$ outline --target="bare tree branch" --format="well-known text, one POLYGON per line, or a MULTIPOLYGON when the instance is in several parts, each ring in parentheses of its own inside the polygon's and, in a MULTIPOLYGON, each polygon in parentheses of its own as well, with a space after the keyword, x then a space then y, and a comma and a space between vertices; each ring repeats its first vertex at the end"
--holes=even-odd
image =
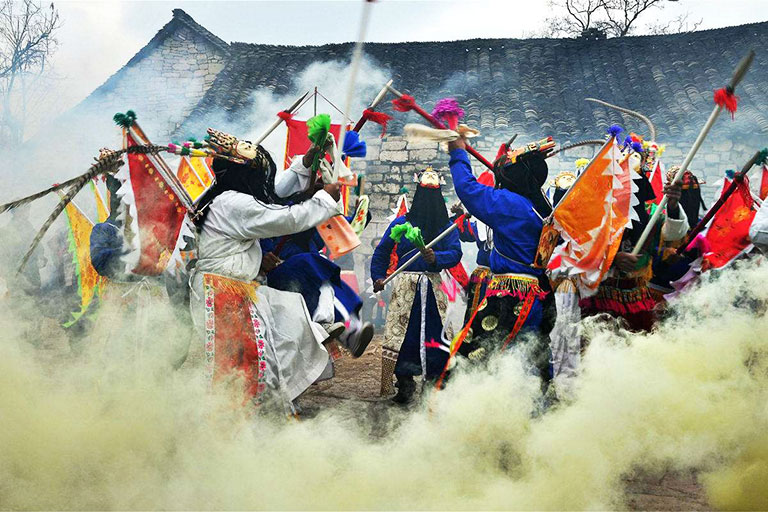
POLYGON ((662 35, 693 32, 698 29, 703 22, 703 18, 696 21, 690 21, 690 13, 684 13, 671 20, 666 23, 657 23, 649 24, 646 29, 646 33, 653 35, 662 35))
POLYGON ((603 0, 550 0, 549 4, 551 9, 556 10, 564 10, 567 15, 551 18, 547 20, 548 27, 546 32, 553 37, 577 37, 586 31, 593 27, 595 13, 601 8, 603 0))
POLYGON ((0 135, 13 143, 18 143, 23 139, 26 114, 30 103, 28 82, 30 78, 41 75, 45 68, 46 62, 55 51, 58 43, 55 36, 61 24, 59 14, 53 3, 46 7, 34 0, 0 0, 0 92, 3 108, 0 114, 0 135), (17 84, 22 84, 18 89, 17 84))

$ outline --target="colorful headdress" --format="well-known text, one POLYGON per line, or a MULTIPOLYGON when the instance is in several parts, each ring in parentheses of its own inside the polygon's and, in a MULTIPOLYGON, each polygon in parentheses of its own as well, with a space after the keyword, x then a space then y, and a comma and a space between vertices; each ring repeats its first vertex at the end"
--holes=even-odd
POLYGON ((551 136, 550 136, 535 142, 532 142, 522 147, 514 149, 507 149, 507 158, 509 163, 513 164, 517 163, 518 159, 524 158, 534 153, 541 153, 541 157, 546 157, 552 151, 556 144, 551 136))
POLYGON ((248 141, 240 140, 229 134, 211 128, 207 128, 208 135, 207 140, 208 144, 218 153, 218 156, 243 164, 250 164, 256 167, 263 168, 268 166, 265 155, 266 151, 261 146, 257 146, 248 141))

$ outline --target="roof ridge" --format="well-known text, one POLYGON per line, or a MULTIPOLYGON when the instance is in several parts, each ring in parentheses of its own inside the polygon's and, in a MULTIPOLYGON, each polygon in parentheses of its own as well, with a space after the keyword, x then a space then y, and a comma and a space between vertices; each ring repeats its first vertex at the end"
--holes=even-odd
MULTIPOLYGON (((496 42, 541 41, 570 41, 579 42, 580 38, 562 38, 542 37, 520 38, 490 38, 477 37, 466 39, 440 40, 412 41, 367 41, 366 46, 373 45, 431 44, 496 42)), ((599 42, 646 38, 669 38, 691 36, 715 32, 719 32, 750 27, 764 26, 768 29, 768 20, 742 24, 669 34, 651 34, 629 35, 619 38, 609 38, 599 42)), ((290 44, 256 43, 234 41, 230 43, 230 47, 241 47, 245 46, 256 47, 293 48, 319 48, 352 45, 354 41, 337 42, 317 44, 308 44, 296 45, 290 44)))
MULTIPOLYGON (((173 18, 180 21, 206 39, 210 42, 224 51, 229 53, 230 45, 198 23, 188 14, 180 8, 176 8, 172 10, 173 18)), ((164 27, 163 28, 168 27, 168 24, 164 27)))

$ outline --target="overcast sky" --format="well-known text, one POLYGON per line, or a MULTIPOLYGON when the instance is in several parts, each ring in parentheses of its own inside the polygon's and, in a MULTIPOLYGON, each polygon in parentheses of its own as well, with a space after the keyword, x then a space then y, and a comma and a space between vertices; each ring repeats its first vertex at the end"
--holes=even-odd
MULTIPOLYGON (((283 44, 318 44, 356 40, 362 2, 358 0, 270 1, 89 1, 58 0, 56 4, 64 21, 59 36, 60 46, 53 63, 59 75, 59 108, 66 108, 81 100, 121 67, 153 37, 171 18, 172 8, 182 8, 198 22, 225 41, 283 44)), ((367 39, 371 41, 390 42, 465 39, 479 37, 526 37, 541 31, 544 21, 550 14, 547 0, 381 0, 373 5, 372 17, 367 39)), ((768 20, 768 0, 681 0, 651 14, 647 20, 656 15, 668 19, 689 10, 696 19, 704 19, 701 28, 712 28, 768 20)))

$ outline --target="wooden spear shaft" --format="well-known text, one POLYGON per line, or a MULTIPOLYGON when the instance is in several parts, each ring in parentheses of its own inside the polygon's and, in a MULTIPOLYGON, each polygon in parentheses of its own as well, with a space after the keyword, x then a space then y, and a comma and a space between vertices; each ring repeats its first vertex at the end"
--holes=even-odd
POLYGON ((725 203, 731 195, 735 192, 738 185, 744 178, 748 172, 757 162, 761 154, 758 150, 744 166, 741 171, 735 175, 733 180, 717 201, 709 210, 693 229, 689 233, 684 241, 677 250, 677 254, 684 252, 689 242, 695 238, 700 232, 704 230, 707 225, 717 212, 725 203))
MULTIPOLYGON (((717 105, 713 110, 708 119, 673 179, 671 183, 677 183, 682 179, 683 175, 706 138, 708 134, 722 110, 722 106, 717 105)), ((659 220, 669 200, 665 194, 662 198, 656 210, 646 226, 632 252, 631 255, 638 255, 650 235, 655 225, 659 220)), ((751 49, 748 54, 739 62, 729 83, 726 88, 729 92, 733 93, 734 89, 741 81, 748 70, 756 54, 751 49)))
MULTIPOLYGON (((435 128, 442 129, 447 129, 447 127, 433 116, 424 110, 418 105, 415 102, 412 109, 433 125, 435 128)), ((466 146, 466 151, 477 159, 481 163, 486 166, 489 170, 493 171, 493 164, 484 157, 467 143, 466 146)), ((391 86, 387 86, 388 90, 400 99, 404 95, 391 86)))

